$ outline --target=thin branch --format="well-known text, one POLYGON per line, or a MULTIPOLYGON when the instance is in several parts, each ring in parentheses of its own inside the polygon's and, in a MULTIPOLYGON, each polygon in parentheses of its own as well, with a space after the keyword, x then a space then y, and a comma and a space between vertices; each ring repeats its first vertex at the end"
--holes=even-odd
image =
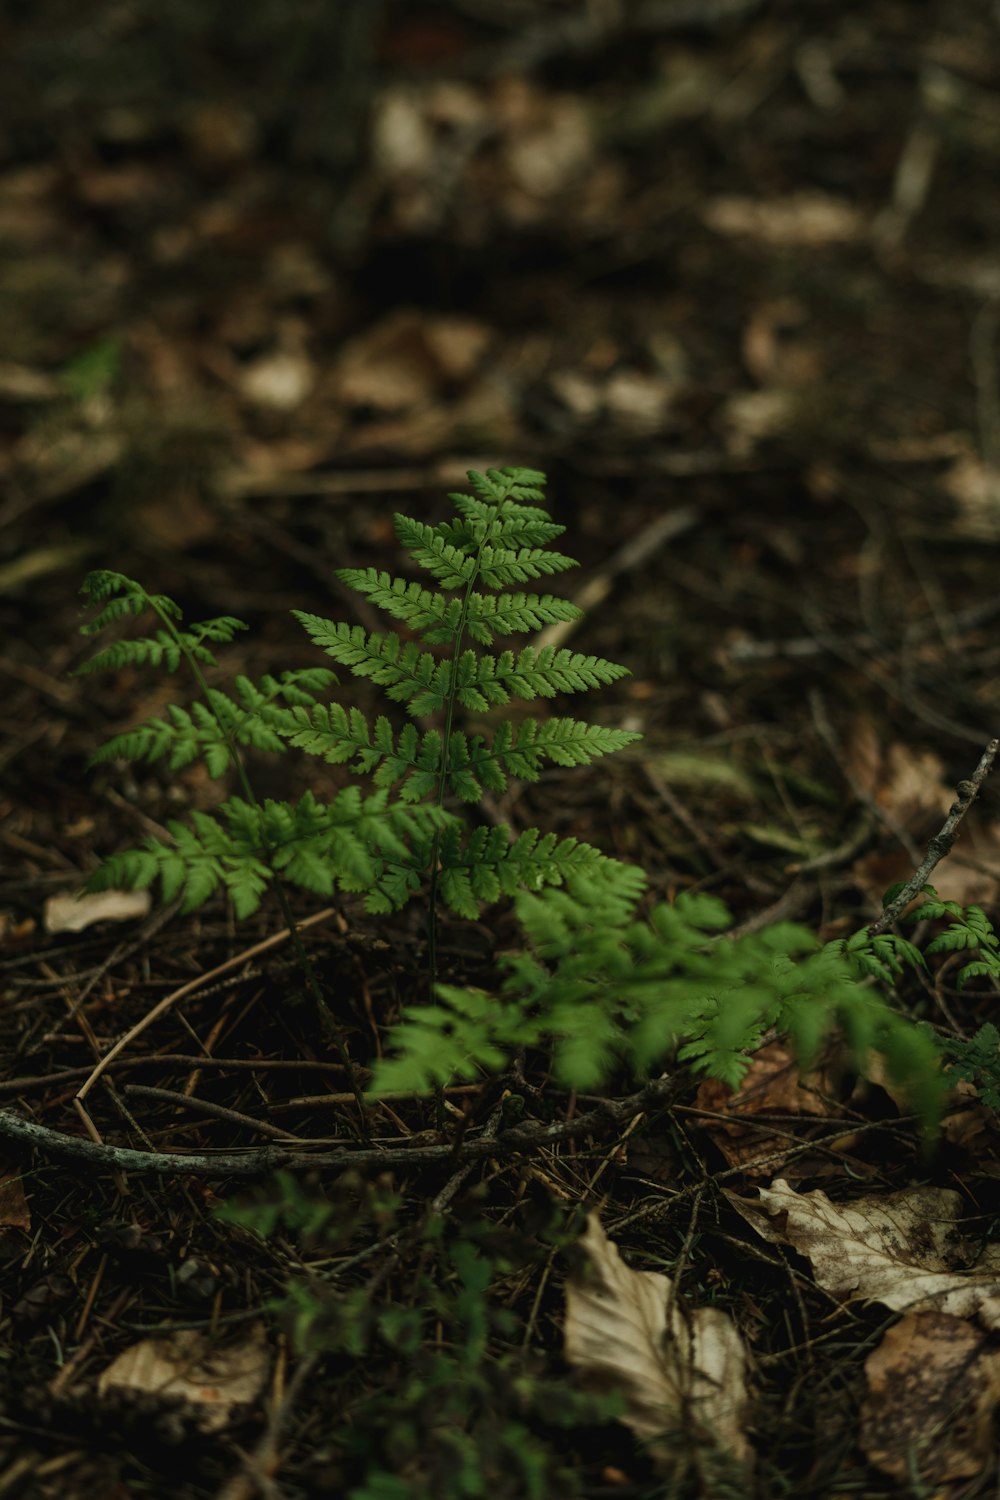
POLYGON ((993 738, 988 744, 971 778, 958 782, 957 799, 951 806, 944 824, 937 834, 929 841, 925 855, 918 868, 881 914, 867 929, 870 938, 884 932, 895 922, 906 907, 921 891, 938 863, 949 854, 954 843, 959 825, 971 806, 992 766, 1000 744, 1000 740, 993 738))
POLYGON ((665 1107, 678 1087, 677 1079, 664 1077, 620 1101, 606 1101, 575 1119, 548 1126, 527 1123, 510 1128, 495 1137, 480 1136, 463 1142, 456 1151, 454 1144, 426 1145, 388 1149, 377 1148, 341 1149, 322 1152, 294 1151, 285 1146, 272 1145, 246 1151, 197 1154, 145 1152, 91 1141, 43 1127, 8 1110, 0 1110, 0 1137, 18 1141, 52 1158, 85 1162, 97 1169, 167 1176, 256 1179, 279 1170, 325 1170, 408 1168, 474 1162, 490 1156, 549 1148, 558 1142, 605 1130, 653 1107, 665 1107))

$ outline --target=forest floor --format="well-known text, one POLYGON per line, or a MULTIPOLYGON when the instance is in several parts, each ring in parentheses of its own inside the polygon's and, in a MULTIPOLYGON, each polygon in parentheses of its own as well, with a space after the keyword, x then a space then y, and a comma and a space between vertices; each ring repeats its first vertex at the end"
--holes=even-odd
MULTIPOLYGON (((205 29, 105 3, 84 24, 69 6, 4 18, 2 39, 17 75, 0 115, 0 1103, 51 1133, 29 1148, 0 1121, 0 1495, 44 1498, 438 1496, 995 1495, 996 1321, 950 1305, 914 1312, 832 1283, 815 1252, 893 1262, 897 1276, 966 1274, 987 1298, 1000 1165, 997 1117, 967 1088, 932 1152, 894 1090, 856 1072, 834 1044, 804 1082, 783 1039, 769 1039, 737 1093, 677 1070, 670 1104, 580 1100, 553 1085, 542 1057, 434 1100, 390 1100, 371 1113, 377 1152, 357 1155, 352 1100, 284 943, 277 906, 238 926, 222 902, 67 930, 51 907, 109 855, 224 794, 202 769, 86 764, 107 738, 166 708, 182 688, 132 670, 82 679, 79 586, 89 567, 112 567, 181 602, 189 619, 232 613, 251 625, 222 663, 252 676, 320 662, 288 611, 367 622, 334 567, 399 568, 393 511, 439 521, 467 469, 518 464, 544 470, 584 611, 573 646, 627 665, 631 675, 594 697, 594 717, 645 736, 620 756, 515 789, 493 811, 516 828, 542 826, 643 866, 655 897, 711 891, 746 928, 793 917, 826 941, 876 918, 886 887, 909 876, 999 723, 1000 376, 1000 19, 974 0, 582 4, 387 4, 373 44, 364 149, 346 176, 323 155, 324 81, 304 13, 295 48, 266 3, 230 54, 221 15, 205 29), (565 1279, 590 1207, 631 1268, 669 1275, 681 1306, 724 1314, 749 1362, 726 1461, 682 1411, 671 1442, 641 1443, 565 1358, 565 1279), (79 1109, 76 1094, 113 1042, 189 981, 197 982, 117 1056, 79 1109), (320 1164, 271 1176, 265 1145, 320 1164), (537 1134, 504 1139, 503 1098, 537 1134), (268 1236, 218 1216, 236 1202, 268 1236), (153 1171, 112 1148, 170 1157, 153 1171), (231 1164, 186 1171, 185 1153, 231 1164), (897 1239, 871 1227, 883 1202, 897 1239)), ((358 1057, 376 1057, 424 975, 427 921, 419 905, 376 919, 348 896, 303 933, 358 1057)), ((934 882, 945 897, 998 910, 1000 817, 988 782, 934 882)), ((966 1038, 993 1017, 993 985, 958 990, 951 958, 901 985, 900 1003, 945 1033, 966 1038)), ((443 926, 444 977, 487 987, 518 927, 505 907, 443 926)), ((335 767, 259 757, 253 768, 263 795, 329 794, 348 779, 335 767)))

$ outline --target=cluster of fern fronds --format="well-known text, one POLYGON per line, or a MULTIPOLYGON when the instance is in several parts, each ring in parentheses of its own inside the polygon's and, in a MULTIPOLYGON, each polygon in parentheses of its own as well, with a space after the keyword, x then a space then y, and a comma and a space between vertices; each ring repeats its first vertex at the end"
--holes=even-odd
POLYGON ((494 649, 500 639, 574 619, 580 611, 563 597, 522 587, 575 565, 551 545, 563 530, 544 509, 543 474, 514 468, 469 474, 471 492, 453 494, 454 517, 434 526, 396 515, 398 541, 430 585, 373 568, 339 570, 338 578, 399 625, 382 633, 296 611, 307 633, 335 664, 383 689, 387 711, 370 720, 358 706, 328 700, 337 678, 330 668, 311 667, 253 680, 239 675, 228 692, 208 681, 218 666, 214 651, 246 626, 229 615, 185 626, 179 605, 117 572, 90 573, 84 590, 99 612, 83 629, 91 634, 148 611, 158 622, 152 635, 114 640, 81 670, 189 667, 197 698, 112 739, 94 759, 162 760, 174 771, 200 758, 212 778, 233 777, 236 789, 217 809, 168 824, 169 836, 111 856, 90 879, 92 888, 159 885, 189 912, 223 889, 241 919, 257 910, 269 886, 293 886, 327 898, 339 890, 363 894, 369 912, 388 914, 422 891, 427 898, 431 981, 438 903, 469 919, 502 897, 513 897, 525 937, 523 952, 510 956, 499 995, 436 985, 432 1003, 405 1016, 374 1087, 424 1089, 503 1066, 520 1047, 546 1047, 558 1076, 576 1087, 597 1088, 623 1070, 645 1074, 671 1056, 734 1084, 767 1028, 789 1029, 807 1055, 830 1024, 845 1025, 859 1052, 876 1045, 927 1104, 937 1084, 933 1046, 924 1033, 902 1021, 865 982, 882 960, 863 940, 820 948, 805 928, 784 924, 733 942, 720 936, 730 921, 722 904, 702 893, 639 915, 645 875, 570 837, 470 819, 467 810, 517 780, 537 780, 545 766, 580 767, 632 743, 637 734, 561 714, 502 716, 513 699, 538 704, 615 682, 627 669, 595 656, 547 646, 494 649), (367 780, 323 802, 309 792, 294 802, 256 797, 249 765, 255 752, 281 753, 291 745, 367 780))

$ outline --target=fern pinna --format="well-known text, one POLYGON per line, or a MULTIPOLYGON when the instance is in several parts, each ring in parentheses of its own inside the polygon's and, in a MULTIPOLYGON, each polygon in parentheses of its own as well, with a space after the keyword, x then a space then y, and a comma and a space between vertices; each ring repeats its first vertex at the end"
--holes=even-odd
POLYGON ((342 569, 337 576, 407 628, 410 639, 295 612, 311 637, 337 664, 375 682, 413 717, 439 720, 421 731, 412 721, 396 731, 385 714, 372 725, 360 710, 320 701, 336 677, 329 669, 313 668, 260 679, 236 678, 232 694, 209 685, 204 672, 217 666, 212 645, 229 642, 245 625, 229 615, 184 627, 177 603, 116 572, 90 573, 83 589, 100 612, 83 630, 91 635, 126 617, 152 611, 160 626, 150 637, 115 641, 80 670, 149 665, 174 670, 186 661, 200 690, 199 700, 115 737, 93 758, 164 759, 173 770, 201 757, 213 778, 233 770, 241 790, 212 813, 195 812, 188 823, 169 823, 172 843, 156 839, 108 859, 90 882, 93 888, 160 883, 165 900, 180 894, 189 912, 224 887, 241 918, 255 911, 270 881, 278 879, 328 897, 336 888, 364 893, 369 911, 398 909, 429 877, 432 912, 436 896, 460 915, 475 916, 484 901, 600 872, 611 864, 589 845, 528 829, 515 838, 506 826, 468 828, 445 809, 446 798, 468 803, 507 788, 509 777, 537 780, 545 760, 564 767, 585 764, 638 738, 634 734, 563 717, 500 723, 492 732, 469 735, 454 725, 457 709, 480 713, 512 700, 547 698, 611 683, 627 670, 600 658, 548 647, 489 652, 495 638, 574 618, 576 606, 553 595, 522 593, 516 586, 574 565, 548 546, 562 530, 542 509, 544 475, 514 468, 469 474, 473 493, 453 495, 457 518, 434 527, 397 515, 396 531, 412 560, 436 580, 434 590, 373 569, 342 569), (351 786, 325 805, 308 792, 296 803, 256 799, 243 761, 246 750, 280 751, 288 743, 371 778, 374 790, 364 797, 351 786))

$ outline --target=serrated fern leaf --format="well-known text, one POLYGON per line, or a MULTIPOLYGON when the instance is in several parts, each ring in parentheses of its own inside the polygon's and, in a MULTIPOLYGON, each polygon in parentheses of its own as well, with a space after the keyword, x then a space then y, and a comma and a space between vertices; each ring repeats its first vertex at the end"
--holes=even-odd
POLYGON ((562 554, 535 547, 508 548, 489 546, 483 546, 479 554, 478 578, 489 588, 501 589, 536 578, 561 572, 577 566, 576 560, 562 554))
POLYGON ((158 630, 153 637, 137 638, 115 642, 76 668, 76 676, 103 671, 116 671, 128 666, 161 668, 169 672, 177 671, 184 661, 184 645, 188 647, 195 659, 205 665, 212 666, 217 664, 214 655, 202 642, 181 631, 176 638, 158 630))
POLYGON ((525 830, 514 840, 507 826, 478 827, 464 837, 458 825, 446 830, 440 845, 439 889, 444 904, 461 916, 475 918, 483 905, 523 889, 537 891, 548 885, 559 885, 581 875, 596 879, 608 861, 596 848, 573 838, 560 839, 553 833, 543 835, 536 829, 525 830))
POLYGON ((480 515, 467 514, 457 521, 440 523, 435 532, 449 544, 467 551, 474 550, 487 540, 494 545, 503 545, 505 549, 537 548, 543 547, 565 532, 565 527, 547 519, 543 512, 518 507, 516 513, 513 506, 504 506, 502 515, 498 515, 495 508, 482 507, 480 515))
POLYGON ((478 571, 476 556, 461 546, 454 546, 435 528, 397 513, 395 520, 396 532, 412 559, 439 581, 444 588, 451 590, 460 589, 474 579, 478 571))
POLYGON ((453 639, 461 617, 461 601, 427 589, 418 583, 394 577, 387 572, 369 568, 336 570, 335 576, 343 583, 365 597, 394 618, 402 621, 414 631, 420 631, 427 642, 445 642, 453 639))

